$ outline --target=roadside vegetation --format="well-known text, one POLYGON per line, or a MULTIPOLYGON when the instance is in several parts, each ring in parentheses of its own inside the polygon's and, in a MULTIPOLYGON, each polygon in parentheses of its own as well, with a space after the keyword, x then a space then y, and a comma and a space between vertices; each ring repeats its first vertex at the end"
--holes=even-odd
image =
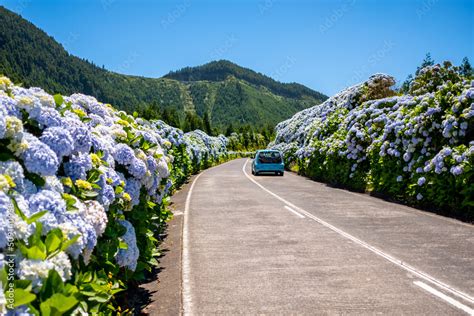
POLYGON ((469 61, 465 58, 461 66, 454 66, 449 62, 434 64, 429 54, 414 76, 406 81, 399 90, 392 88, 395 82, 392 77, 381 74, 374 75, 366 82, 346 89, 321 104, 297 113, 290 119, 276 125, 276 138, 270 147, 282 150, 287 164, 301 174, 317 180, 359 191, 365 191, 384 196, 391 199, 470 221, 474 220, 474 78, 469 61))
POLYGON ((149 121, 116 109, 89 96, 76 94, 66 97, 49 94, 39 88, 26 89, 12 84, 8 78, 0 76, 0 285, 0 313, 27 313, 36 315, 89 314, 120 315, 130 313, 124 291, 144 278, 149 271, 158 264, 156 259, 159 254, 159 237, 172 215, 167 207, 170 194, 188 179, 190 175, 198 171, 239 156, 240 153, 227 150, 229 139, 223 135, 213 137, 200 130, 185 132, 158 120, 149 121))

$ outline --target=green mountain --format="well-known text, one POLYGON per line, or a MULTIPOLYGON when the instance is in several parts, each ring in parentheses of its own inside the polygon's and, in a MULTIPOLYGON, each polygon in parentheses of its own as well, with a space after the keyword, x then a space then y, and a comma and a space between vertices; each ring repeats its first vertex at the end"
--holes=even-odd
POLYGON ((162 118, 172 124, 192 128, 203 126, 209 123, 220 131, 232 124, 235 128, 244 126, 261 127, 274 124, 291 116, 296 112, 324 101, 327 96, 296 83, 286 84, 278 82, 264 75, 239 66, 228 61, 215 61, 202 66, 185 68, 176 72, 171 72, 162 78, 150 78, 118 74, 97 66, 88 61, 69 54, 58 42, 37 27, 20 16, 0 6, 0 73, 25 86, 39 86, 51 93, 71 94, 78 92, 94 96, 101 101, 110 103, 119 108, 129 112, 137 111, 140 115, 150 118, 162 118))

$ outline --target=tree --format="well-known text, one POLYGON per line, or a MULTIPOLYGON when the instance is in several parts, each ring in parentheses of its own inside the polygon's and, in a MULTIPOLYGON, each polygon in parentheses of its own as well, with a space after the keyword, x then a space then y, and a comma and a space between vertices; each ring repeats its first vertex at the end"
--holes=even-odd
POLYGON ((179 117, 177 113, 176 109, 173 108, 169 109, 165 108, 162 113, 161 116, 162 120, 169 125, 174 127, 178 127, 180 126, 180 122, 179 117))
POLYGON ((469 78, 473 76, 473 69, 467 57, 464 57, 460 66, 460 72, 462 76, 469 77, 469 78))
POLYGON ((422 63, 417 69, 415 74, 418 75, 420 71, 424 68, 428 66, 432 66, 434 65, 434 61, 431 56, 432 55, 428 52, 425 57, 422 63))
POLYGON ((234 128, 231 122, 227 127, 225 132, 225 136, 229 136, 234 132, 234 128))
POLYGON ((405 94, 409 92, 410 84, 411 84, 413 80, 413 76, 411 75, 412 74, 408 75, 407 79, 403 82, 401 87, 400 88, 400 92, 401 92, 405 94))
POLYGON ((188 132, 193 131, 197 129, 203 130, 204 128, 204 124, 201 118, 194 113, 192 112, 186 112, 184 121, 181 128, 184 132, 188 132))
POLYGON ((211 124, 208 112, 206 111, 204 114, 203 118, 204 130, 208 135, 212 135, 213 134, 213 130, 211 126, 211 124))

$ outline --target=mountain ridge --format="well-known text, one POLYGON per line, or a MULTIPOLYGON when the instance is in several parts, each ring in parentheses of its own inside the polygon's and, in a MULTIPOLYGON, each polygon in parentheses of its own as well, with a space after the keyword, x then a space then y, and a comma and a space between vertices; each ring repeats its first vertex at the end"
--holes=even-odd
POLYGON ((296 97, 311 96, 317 98, 327 98, 327 96, 319 92, 313 90, 301 84, 295 82, 287 83, 280 82, 264 74, 236 64, 228 60, 223 59, 223 60, 212 61, 205 64, 192 67, 185 67, 176 71, 171 71, 162 77, 185 82, 204 81, 211 81, 213 82, 225 80, 228 76, 233 76, 256 85, 260 85, 268 87, 271 91, 277 94, 288 97, 296 97))
MULTIPOLYGON (((236 128, 248 126, 259 128, 274 124, 291 116, 296 112, 324 101, 327 97, 302 85, 280 83, 267 76, 237 65, 229 61, 217 61, 194 67, 187 67, 170 73, 160 78, 149 78, 141 76, 120 74, 97 66, 93 63, 68 53, 60 43, 30 22, 0 5, 0 74, 6 75, 15 82, 21 82, 25 87, 38 86, 50 93, 59 93, 63 94, 82 93, 96 97, 100 101, 112 104, 118 108, 130 112, 136 112, 147 118, 165 118, 169 116, 175 116, 169 123, 181 128, 194 119, 190 116, 197 115, 201 123, 207 116, 216 128, 221 131, 231 124, 236 128), (190 73, 201 78, 207 78, 215 80, 177 80, 190 78, 190 73), (220 78, 223 72, 234 76, 235 80, 228 76, 220 78)), ((191 124, 188 129, 195 128, 196 124, 191 124)))

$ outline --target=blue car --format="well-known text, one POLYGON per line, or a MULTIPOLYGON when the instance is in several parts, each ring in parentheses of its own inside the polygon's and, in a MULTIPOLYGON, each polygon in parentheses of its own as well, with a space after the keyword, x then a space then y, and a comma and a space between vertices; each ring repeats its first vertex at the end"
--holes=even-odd
POLYGON ((282 154, 276 150, 258 150, 252 163, 252 175, 258 175, 264 173, 273 173, 277 175, 284 176, 284 163, 282 158, 282 154))

